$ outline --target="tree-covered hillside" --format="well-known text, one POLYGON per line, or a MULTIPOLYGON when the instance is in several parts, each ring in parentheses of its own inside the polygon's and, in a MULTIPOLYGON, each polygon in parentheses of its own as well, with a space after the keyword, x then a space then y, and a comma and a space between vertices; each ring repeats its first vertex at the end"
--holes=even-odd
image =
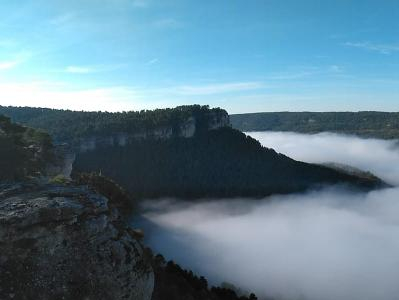
POLYGON ((44 171, 46 165, 54 159, 52 151, 53 147, 50 136, 43 132, 12 123, 8 117, 2 116, 0 114, 0 180, 8 180, 23 179, 29 176, 37 175, 44 171))
POLYGON ((371 137, 387 139, 399 139, 399 113, 379 112, 365 111, 363 112, 271 112, 259 113, 239 114, 231 115, 230 119, 233 127, 242 131, 288 131, 304 133, 316 133, 326 131, 347 134, 353 134, 365 137, 371 137))
POLYGON ((90 112, 23 107, 10 107, 0 106, 0 113, 9 117, 14 121, 35 128, 41 129, 51 134, 55 141, 60 142, 67 142, 72 144, 79 143, 80 139, 92 136, 106 136, 122 132, 128 134, 135 134, 154 130, 160 128, 171 128, 172 135, 180 135, 179 126, 191 118, 195 119, 195 123, 197 132, 206 130, 211 117, 216 119, 221 122, 228 120, 228 116, 226 112, 219 108, 210 109, 208 106, 192 105, 193 106, 182 106, 174 108, 123 112, 119 113, 99 112, 90 112))
POLYGON ((291 159, 270 149, 262 147, 259 142, 236 130, 227 127, 210 131, 192 138, 178 138, 166 140, 139 140, 124 146, 104 147, 78 154, 74 166, 75 171, 88 172, 93 171, 100 172, 106 176, 112 178, 126 188, 137 198, 178 197, 189 198, 212 197, 259 197, 277 193, 287 193, 301 191, 318 185, 342 183, 365 188, 372 188, 378 186, 381 182, 374 178, 361 178, 356 176, 348 175, 326 167, 299 162, 291 159))
POLYGON ((362 178, 325 167, 299 162, 277 153, 273 150, 262 147, 259 142, 234 129, 230 128, 228 116, 224 110, 197 105, 150 111, 115 113, 91 112, 78 112, 44 109, 3 107, 2 111, 7 112, 15 121, 48 130, 58 142, 77 143, 83 143, 92 136, 110 136, 117 135, 121 132, 133 135, 124 143, 98 143, 94 147, 76 148, 75 172, 99 172, 113 179, 131 192, 137 198, 152 198, 169 196, 190 198, 211 197, 257 197, 278 193, 287 193, 301 191, 318 185, 342 183, 369 188, 378 186, 381 182, 375 178, 362 178), (168 138, 135 138, 135 133, 143 131, 147 132, 161 127, 172 129, 168 138), (195 134, 181 135, 182 125, 188 121, 195 129, 195 134))

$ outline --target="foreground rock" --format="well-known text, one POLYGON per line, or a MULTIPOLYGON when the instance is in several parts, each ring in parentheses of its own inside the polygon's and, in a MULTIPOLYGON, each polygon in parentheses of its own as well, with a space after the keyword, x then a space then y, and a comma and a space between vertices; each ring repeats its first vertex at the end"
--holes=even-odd
POLYGON ((132 231, 126 227, 116 208, 107 199, 83 186, 46 186, 22 184, 16 185, 0 186, 0 299, 143 299, 151 299, 154 282, 154 276, 148 257, 132 231))

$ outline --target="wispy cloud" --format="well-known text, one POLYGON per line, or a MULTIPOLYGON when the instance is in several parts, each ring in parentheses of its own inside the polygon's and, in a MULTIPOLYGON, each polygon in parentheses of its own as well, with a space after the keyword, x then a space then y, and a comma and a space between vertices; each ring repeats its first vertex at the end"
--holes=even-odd
POLYGON ((141 96, 134 88, 123 86, 116 86, 104 88, 73 89, 71 86, 61 83, 49 82, 31 82, 27 83, 0 83, 0 88, 2 97, 1 104, 4 105, 23 106, 46 107, 61 109, 83 110, 92 111, 102 110, 111 111, 133 110, 143 107, 141 96))
POLYGON ((172 89, 176 94, 183 95, 188 95, 192 96, 201 95, 207 95, 227 93, 254 90, 265 88, 265 85, 261 82, 233 82, 231 83, 208 84, 204 85, 189 85, 179 86, 172 89))
POLYGON ((344 72, 344 67, 337 65, 333 65, 329 66, 328 70, 333 73, 340 73, 344 72))
POLYGON ((114 64, 112 65, 105 65, 85 66, 78 66, 74 65, 68 66, 62 71, 66 73, 77 74, 86 74, 103 72, 107 72, 116 70, 124 67, 126 65, 120 64, 114 64))
POLYGON ((150 60, 147 62, 147 65, 151 65, 155 64, 159 62, 159 59, 158 58, 154 58, 150 60))
POLYGON ((85 74, 91 73, 94 71, 90 68, 86 67, 73 66, 69 66, 65 68, 65 72, 68 73, 85 74))
POLYGON ((29 59, 32 55, 32 53, 31 52, 23 51, 25 52, 20 52, 13 55, 11 59, 4 61, 0 61, 0 71, 3 70, 8 70, 12 69, 16 67, 20 64, 24 62, 29 59))
POLYGON ((73 20, 75 16, 75 14, 73 13, 66 13, 59 15, 51 19, 50 19, 49 23, 52 25, 57 26, 61 26, 73 20))
POLYGON ((350 47, 359 48, 371 51, 377 52, 381 54, 386 54, 384 55, 390 54, 393 52, 398 52, 399 50, 399 44, 379 44, 368 42, 347 42, 343 45, 350 47))
POLYGON ((315 71, 300 71, 298 72, 293 72, 279 73, 273 74, 267 77, 268 80, 286 80, 301 79, 315 74, 317 72, 315 71))
POLYGON ((274 73, 269 74, 266 78, 267 80, 280 81, 292 81, 304 79, 307 79, 311 77, 323 75, 327 75, 335 73, 344 73, 344 67, 339 65, 329 65, 327 66, 310 66, 291 71, 274 73))
POLYGON ((0 61, 0 70, 7 70, 11 69, 15 67, 19 64, 19 61, 0 61))

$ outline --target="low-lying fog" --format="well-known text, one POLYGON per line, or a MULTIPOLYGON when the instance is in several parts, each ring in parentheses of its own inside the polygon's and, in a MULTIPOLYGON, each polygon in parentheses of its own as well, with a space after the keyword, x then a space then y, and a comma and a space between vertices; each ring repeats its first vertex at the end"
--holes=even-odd
MULTIPOLYGON (((362 194, 353 194, 341 189, 331 187, 324 190, 286 196, 277 196, 255 201, 245 199, 216 201, 208 200, 195 204, 178 201, 166 200, 157 203, 147 202, 143 205, 144 212, 140 224, 146 232, 146 242, 157 252, 207 277, 212 283, 229 282, 258 294, 272 296, 278 299, 343 300, 391 300, 399 298, 399 188, 393 188, 362 194)), ((335 162, 347 164, 370 171, 392 183, 399 183, 399 151, 394 142, 366 139, 329 134, 307 135, 288 133, 251 133, 266 146, 271 147, 296 159, 311 162, 335 162)))

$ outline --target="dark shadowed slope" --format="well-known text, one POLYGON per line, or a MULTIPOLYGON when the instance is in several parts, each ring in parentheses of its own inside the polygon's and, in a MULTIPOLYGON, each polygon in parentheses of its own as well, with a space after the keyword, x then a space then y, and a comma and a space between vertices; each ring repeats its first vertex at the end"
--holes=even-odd
POLYGON ((212 197, 230 197, 247 196, 258 197, 278 193, 291 193, 326 184, 345 184, 368 189, 381 185, 381 181, 376 178, 364 178, 347 174, 322 166, 299 162, 291 159, 270 149, 262 147, 259 142, 234 129, 223 128, 187 139, 181 138, 165 140, 140 140, 124 146, 102 147, 78 154, 74 167, 76 171, 95 171, 100 172, 114 179, 130 190, 136 196, 142 198, 171 196, 189 198, 212 197))

